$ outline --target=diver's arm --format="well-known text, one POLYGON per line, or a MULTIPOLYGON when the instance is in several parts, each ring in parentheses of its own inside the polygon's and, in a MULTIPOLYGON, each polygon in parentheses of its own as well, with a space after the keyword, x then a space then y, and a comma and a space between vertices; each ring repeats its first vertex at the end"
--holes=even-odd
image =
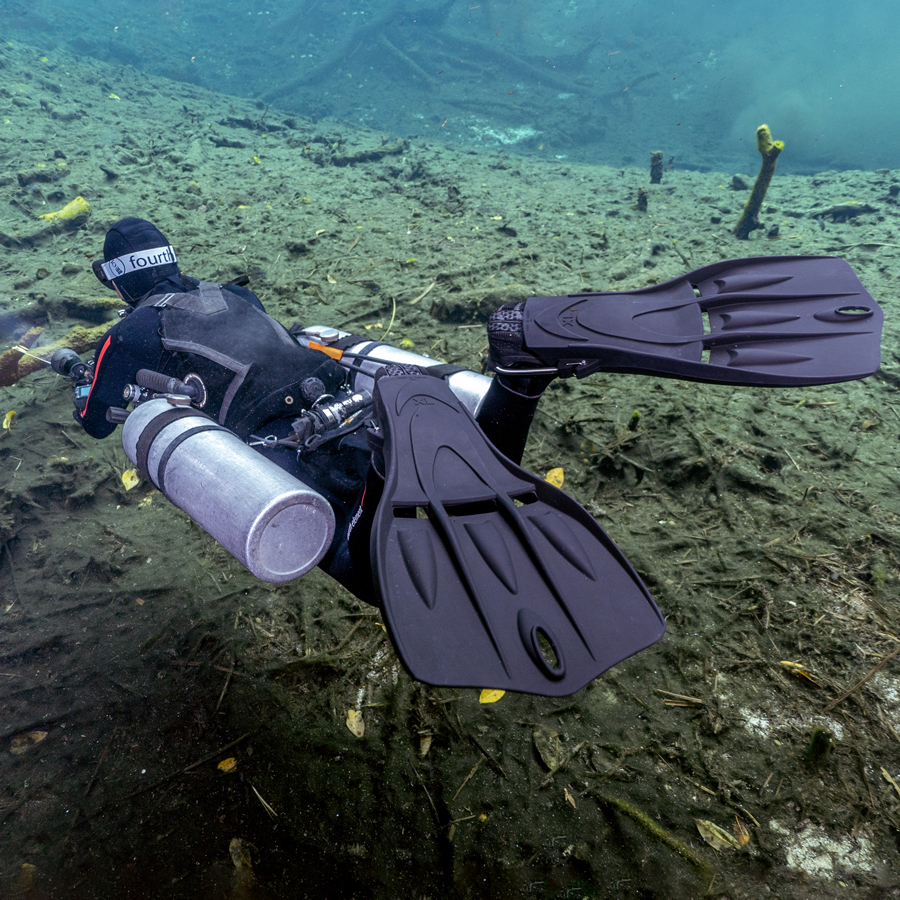
POLYGON ((103 438, 112 433, 116 426, 105 419, 108 408, 124 406, 123 391, 125 386, 133 382, 138 368, 156 369, 163 350, 158 331, 158 312, 153 308, 145 308, 132 313, 124 320, 113 327, 99 342, 95 355, 94 376, 84 409, 75 411, 75 418, 89 435, 95 438, 103 438))

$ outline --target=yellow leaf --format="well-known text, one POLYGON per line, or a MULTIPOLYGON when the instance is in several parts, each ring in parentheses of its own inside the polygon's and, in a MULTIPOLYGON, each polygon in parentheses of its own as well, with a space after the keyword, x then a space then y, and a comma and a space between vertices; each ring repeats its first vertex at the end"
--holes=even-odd
POLYGON ((45 220, 56 220, 72 218, 90 210, 90 205, 84 197, 79 195, 67 204, 61 209, 55 212, 40 215, 38 218, 45 220))
POLYGON ((3 430, 10 430, 14 422, 18 415, 16 411, 10 409, 5 415, 3 419, 2 426, 3 430))
POLYGON ((110 99, 119 100, 121 99, 118 95, 114 93, 110 93, 109 96, 110 99))
POLYGON ((490 689, 485 689, 480 692, 479 701, 482 704, 488 704, 497 702, 504 696, 505 692, 504 690, 490 689))
POLYGON ((347 712, 346 726, 356 737, 361 738, 364 734, 364 723, 362 713, 356 709, 352 709, 347 712))
POLYGON ((29 733, 18 735, 12 739, 10 746, 10 751, 16 755, 20 755, 24 753, 34 745, 44 740, 49 733, 45 731, 34 731, 29 733))
POLYGON ((737 840, 717 825, 707 820, 695 819, 696 826, 703 839, 717 851, 725 849, 740 849, 740 845, 737 840))
POLYGON ((545 477, 545 481, 555 487, 562 488, 564 481, 564 469, 559 466, 548 471, 545 477))
POLYGON ((817 687, 821 687, 821 685, 802 664, 789 661, 781 661, 781 665, 785 667, 794 674, 805 678, 817 687))
POLYGON ((336 284, 339 282, 338 281, 333 275, 329 273, 327 276, 327 281, 331 284, 336 284))
POLYGON ((571 795, 567 788, 564 788, 564 795, 566 800, 570 803, 573 808, 577 808, 576 806, 576 802, 572 794, 571 795))
POLYGON ((503 218, 500 214, 496 216, 489 217, 491 221, 502 221, 503 218))
POLYGON ((236 770, 237 766, 237 760, 232 756, 221 761, 217 766, 219 770, 225 773, 230 773, 236 770))
POLYGON ((403 338, 400 342, 400 348, 409 350, 414 348, 414 343, 411 339, 407 338, 403 338))
POLYGON ((121 478, 122 483, 127 491, 128 491, 140 484, 140 478, 136 469, 132 468, 127 470, 122 473, 121 478))

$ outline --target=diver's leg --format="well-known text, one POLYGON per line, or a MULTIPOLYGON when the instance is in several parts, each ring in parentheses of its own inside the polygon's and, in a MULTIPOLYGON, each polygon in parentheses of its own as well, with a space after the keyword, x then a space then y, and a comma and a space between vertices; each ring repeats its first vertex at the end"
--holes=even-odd
POLYGON ((374 605, 378 603, 373 584, 370 554, 370 539, 372 526, 384 487, 384 476, 375 461, 373 453, 373 462, 369 469, 365 483, 355 503, 347 512, 346 523, 330 552, 321 565, 324 571, 365 602, 374 605))
MULTIPOLYGON (((497 373, 489 388, 477 417, 478 424, 495 447, 509 459, 518 464, 521 460, 529 431, 538 404, 546 388, 556 375, 552 374, 518 375, 497 373)), ((487 326, 490 349, 490 365, 508 368, 520 361, 528 353, 524 349, 523 312, 524 302, 503 305, 492 314, 487 326)))

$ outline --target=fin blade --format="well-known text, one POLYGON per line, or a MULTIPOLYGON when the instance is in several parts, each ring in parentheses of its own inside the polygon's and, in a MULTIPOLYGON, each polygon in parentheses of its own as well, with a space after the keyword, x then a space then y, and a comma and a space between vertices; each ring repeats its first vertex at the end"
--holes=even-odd
POLYGON ((810 385, 845 381, 868 376, 879 368, 883 311, 866 290, 848 263, 837 257, 754 257, 717 263, 654 287, 630 292, 528 298, 524 309, 525 347, 545 366, 556 366, 562 374, 583 376, 600 370, 666 376, 714 383, 768 386, 810 385), (772 355, 743 353, 741 365, 723 363, 721 354, 703 362, 704 349, 734 344, 766 344, 773 350, 772 355), (704 330, 704 313, 708 318, 709 332, 704 330))
POLYGON ((590 558, 586 553, 572 530, 561 517, 555 516, 548 510, 544 509, 538 514, 530 514, 526 516, 552 545, 557 552, 566 559, 584 575, 593 581, 597 580, 590 558))
POLYGON ((500 688, 562 697, 579 689, 609 667, 655 642, 664 634, 665 624, 649 593, 622 554, 588 514, 568 496, 500 456, 442 381, 426 376, 380 378, 376 386, 376 413, 384 433, 387 479, 372 531, 372 566, 385 620, 401 659, 414 677, 432 684, 500 688), (436 591, 432 605, 424 599, 431 596, 415 560, 420 550, 399 534, 411 527, 429 531, 429 551, 434 553, 436 591), (429 519, 406 519, 393 516, 394 498, 411 496, 425 494, 429 519), (462 482, 449 482, 435 460, 458 458, 462 482), (513 498, 527 492, 536 495, 535 501, 518 508, 513 498), (419 393, 416 402, 395 403, 400 392, 419 393), (565 521, 564 527, 549 526, 541 520, 552 515, 565 521), (494 501, 484 506, 485 487, 493 491, 494 501), (544 654, 545 646, 551 646, 558 664, 544 654))
POLYGON ((434 608, 437 595, 437 566, 432 532, 402 525, 397 532, 400 555, 412 583, 421 599, 430 610, 434 608))
POLYGON ((510 552, 504 537, 493 522, 489 521, 466 523, 464 527, 470 539, 492 571, 511 594, 518 594, 518 585, 510 552))

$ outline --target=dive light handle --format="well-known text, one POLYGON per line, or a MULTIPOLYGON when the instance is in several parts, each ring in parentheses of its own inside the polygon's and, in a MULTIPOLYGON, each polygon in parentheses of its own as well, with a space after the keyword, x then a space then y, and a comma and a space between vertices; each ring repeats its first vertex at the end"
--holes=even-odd
POLYGON ((198 395, 198 387, 194 385, 189 385, 178 379, 149 369, 140 369, 136 374, 135 379, 138 385, 160 394, 178 394, 193 398, 198 395))

